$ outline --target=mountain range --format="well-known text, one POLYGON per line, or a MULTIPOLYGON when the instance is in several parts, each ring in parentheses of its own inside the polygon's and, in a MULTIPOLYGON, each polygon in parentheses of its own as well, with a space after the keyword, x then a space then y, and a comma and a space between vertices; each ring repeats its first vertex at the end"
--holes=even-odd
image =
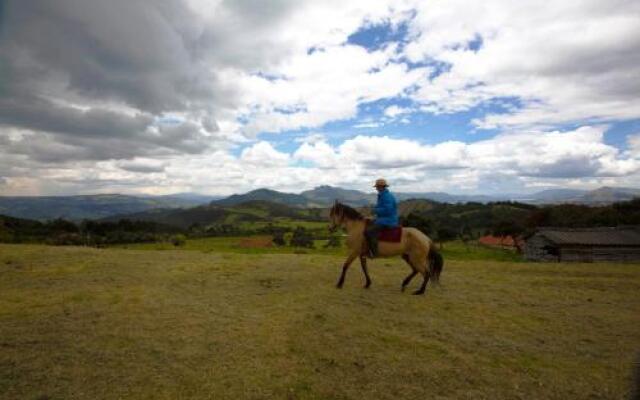
POLYGON ((218 199, 220 197, 198 195, 180 194, 161 196, 135 196, 116 194, 100 194, 98 195, 64 196, 0 196, 0 214, 6 215, 18 218, 24 218, 38 220, 47 220, 61 218, 73 220, 92 219, 98 219, 116 215, 135 213, 153 209, 184 208, 192 207, 218 199))
MULTIPOLYGON (((374 204, 377 196, 373 191, 369 193, 329 186, 321 186, 298 194, 281 192, 265 188, 255 190, 242 194, 235 194, 224 198, 193 193, 184 193, 162 196, 135 196, 116 194, 86 195, 82 196, 0 197, 0 214, 21 218, 44 220, 63 218, 73 220, 109 218, 115 216, 124 216, 131 217, 154 210, 161 213, 168 209, 186 209, 206 205, 211 206, 211 211, 239 205, 248 202, 266 202, 280 204, 296 208, 319 208, 328 207, 336 200, 358 207, 374 204)), ((399 201, 414 199, 426 199, 442 203, 458 203, 475 202, 484 203, 500 201, 516 201, 538 205, 547 204, 570 203, 593 205, 602 205, 629 200, 640 196, 640 189, 603 187, 595 190, 551 189, 527 195, 514 196, 456 195, 440 192, 429 192, 419 193, 393 192, 399 201)), ((186 217, 188 211, 177 213, 186 217)))

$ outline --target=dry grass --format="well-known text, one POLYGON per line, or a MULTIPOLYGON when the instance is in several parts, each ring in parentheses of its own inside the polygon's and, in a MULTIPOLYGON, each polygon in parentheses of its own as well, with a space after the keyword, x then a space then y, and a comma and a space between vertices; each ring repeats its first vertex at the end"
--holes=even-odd
POLYGON ((334 289, 342 258, 322 255, 205 253, 194 251, 153 251, 0 245, 0 399, 66 399, 123 398, 173 399, 277 398, 392 399, 404 398, 463 399, 623 399, 629 389, 632 361, 640 348, 640 265, 576 264, 547 265, 483 261, 453 261, 445 265, 441 287, 429 289, 425 298, 399 293, 399 283, 408 271, 399 259, 372 262, 373 287, 361 290, 362 277, 357 264, 350 271, 344 290, 334 289))

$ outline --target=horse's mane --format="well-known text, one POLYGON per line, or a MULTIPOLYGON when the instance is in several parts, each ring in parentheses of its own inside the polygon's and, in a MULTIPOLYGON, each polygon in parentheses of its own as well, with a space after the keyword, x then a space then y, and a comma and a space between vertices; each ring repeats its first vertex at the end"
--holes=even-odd
POLYGON ((355 209, 347 205, 337 202, 336 202, 331 211, 331 214, 338 213, 344 217, 353 220, 360 220, 365 219, 363 215, 355 209))

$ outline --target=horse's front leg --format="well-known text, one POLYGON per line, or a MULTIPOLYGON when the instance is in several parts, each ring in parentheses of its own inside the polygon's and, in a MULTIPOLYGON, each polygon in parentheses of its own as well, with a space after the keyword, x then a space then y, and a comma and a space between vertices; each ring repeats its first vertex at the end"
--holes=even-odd
POLYGON ((368 272, 367 264, 367 260, 365 256, 360 256, 360 261, 363 272, 365 276, 366 282, 364 288, 369 288, 371 284, 371 280, 369 275, 368 272))
POLYGON ((345 279, 346 273, 349 267, 354 260, 355 260, 356 256, 355 254, 350 254, 345 262, 344 262, 342 271, 341 275, 337 284, 337 288, 342 288, 345 279))

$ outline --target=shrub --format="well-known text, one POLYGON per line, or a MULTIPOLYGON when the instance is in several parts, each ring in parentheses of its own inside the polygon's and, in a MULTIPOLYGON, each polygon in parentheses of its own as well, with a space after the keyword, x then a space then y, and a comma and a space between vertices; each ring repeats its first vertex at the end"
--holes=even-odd
POLYGON ((180 246, 184 246, 186 242, 186 236, 182 234, 179 234, 172 236, 170 240, 173 245, 177 247, 180 246))
POLYGON ((294 231, 290 243, 291 246, 300 247, 314 248, 313 238, 310 232, 303 227, 298 226, 294 231))
POLYGON ((286 243, 284 237, 284 231, 275 231, 273 234, 273 238, 272 240, 274 245, 279 246, 284 246, 286 243))
POLYGON ((335 248, 340 247, 341 243, 340 238, 338 235, 332 234, 333 235, 329 236, 328 240, 324 247, 327 248, 335 248))

